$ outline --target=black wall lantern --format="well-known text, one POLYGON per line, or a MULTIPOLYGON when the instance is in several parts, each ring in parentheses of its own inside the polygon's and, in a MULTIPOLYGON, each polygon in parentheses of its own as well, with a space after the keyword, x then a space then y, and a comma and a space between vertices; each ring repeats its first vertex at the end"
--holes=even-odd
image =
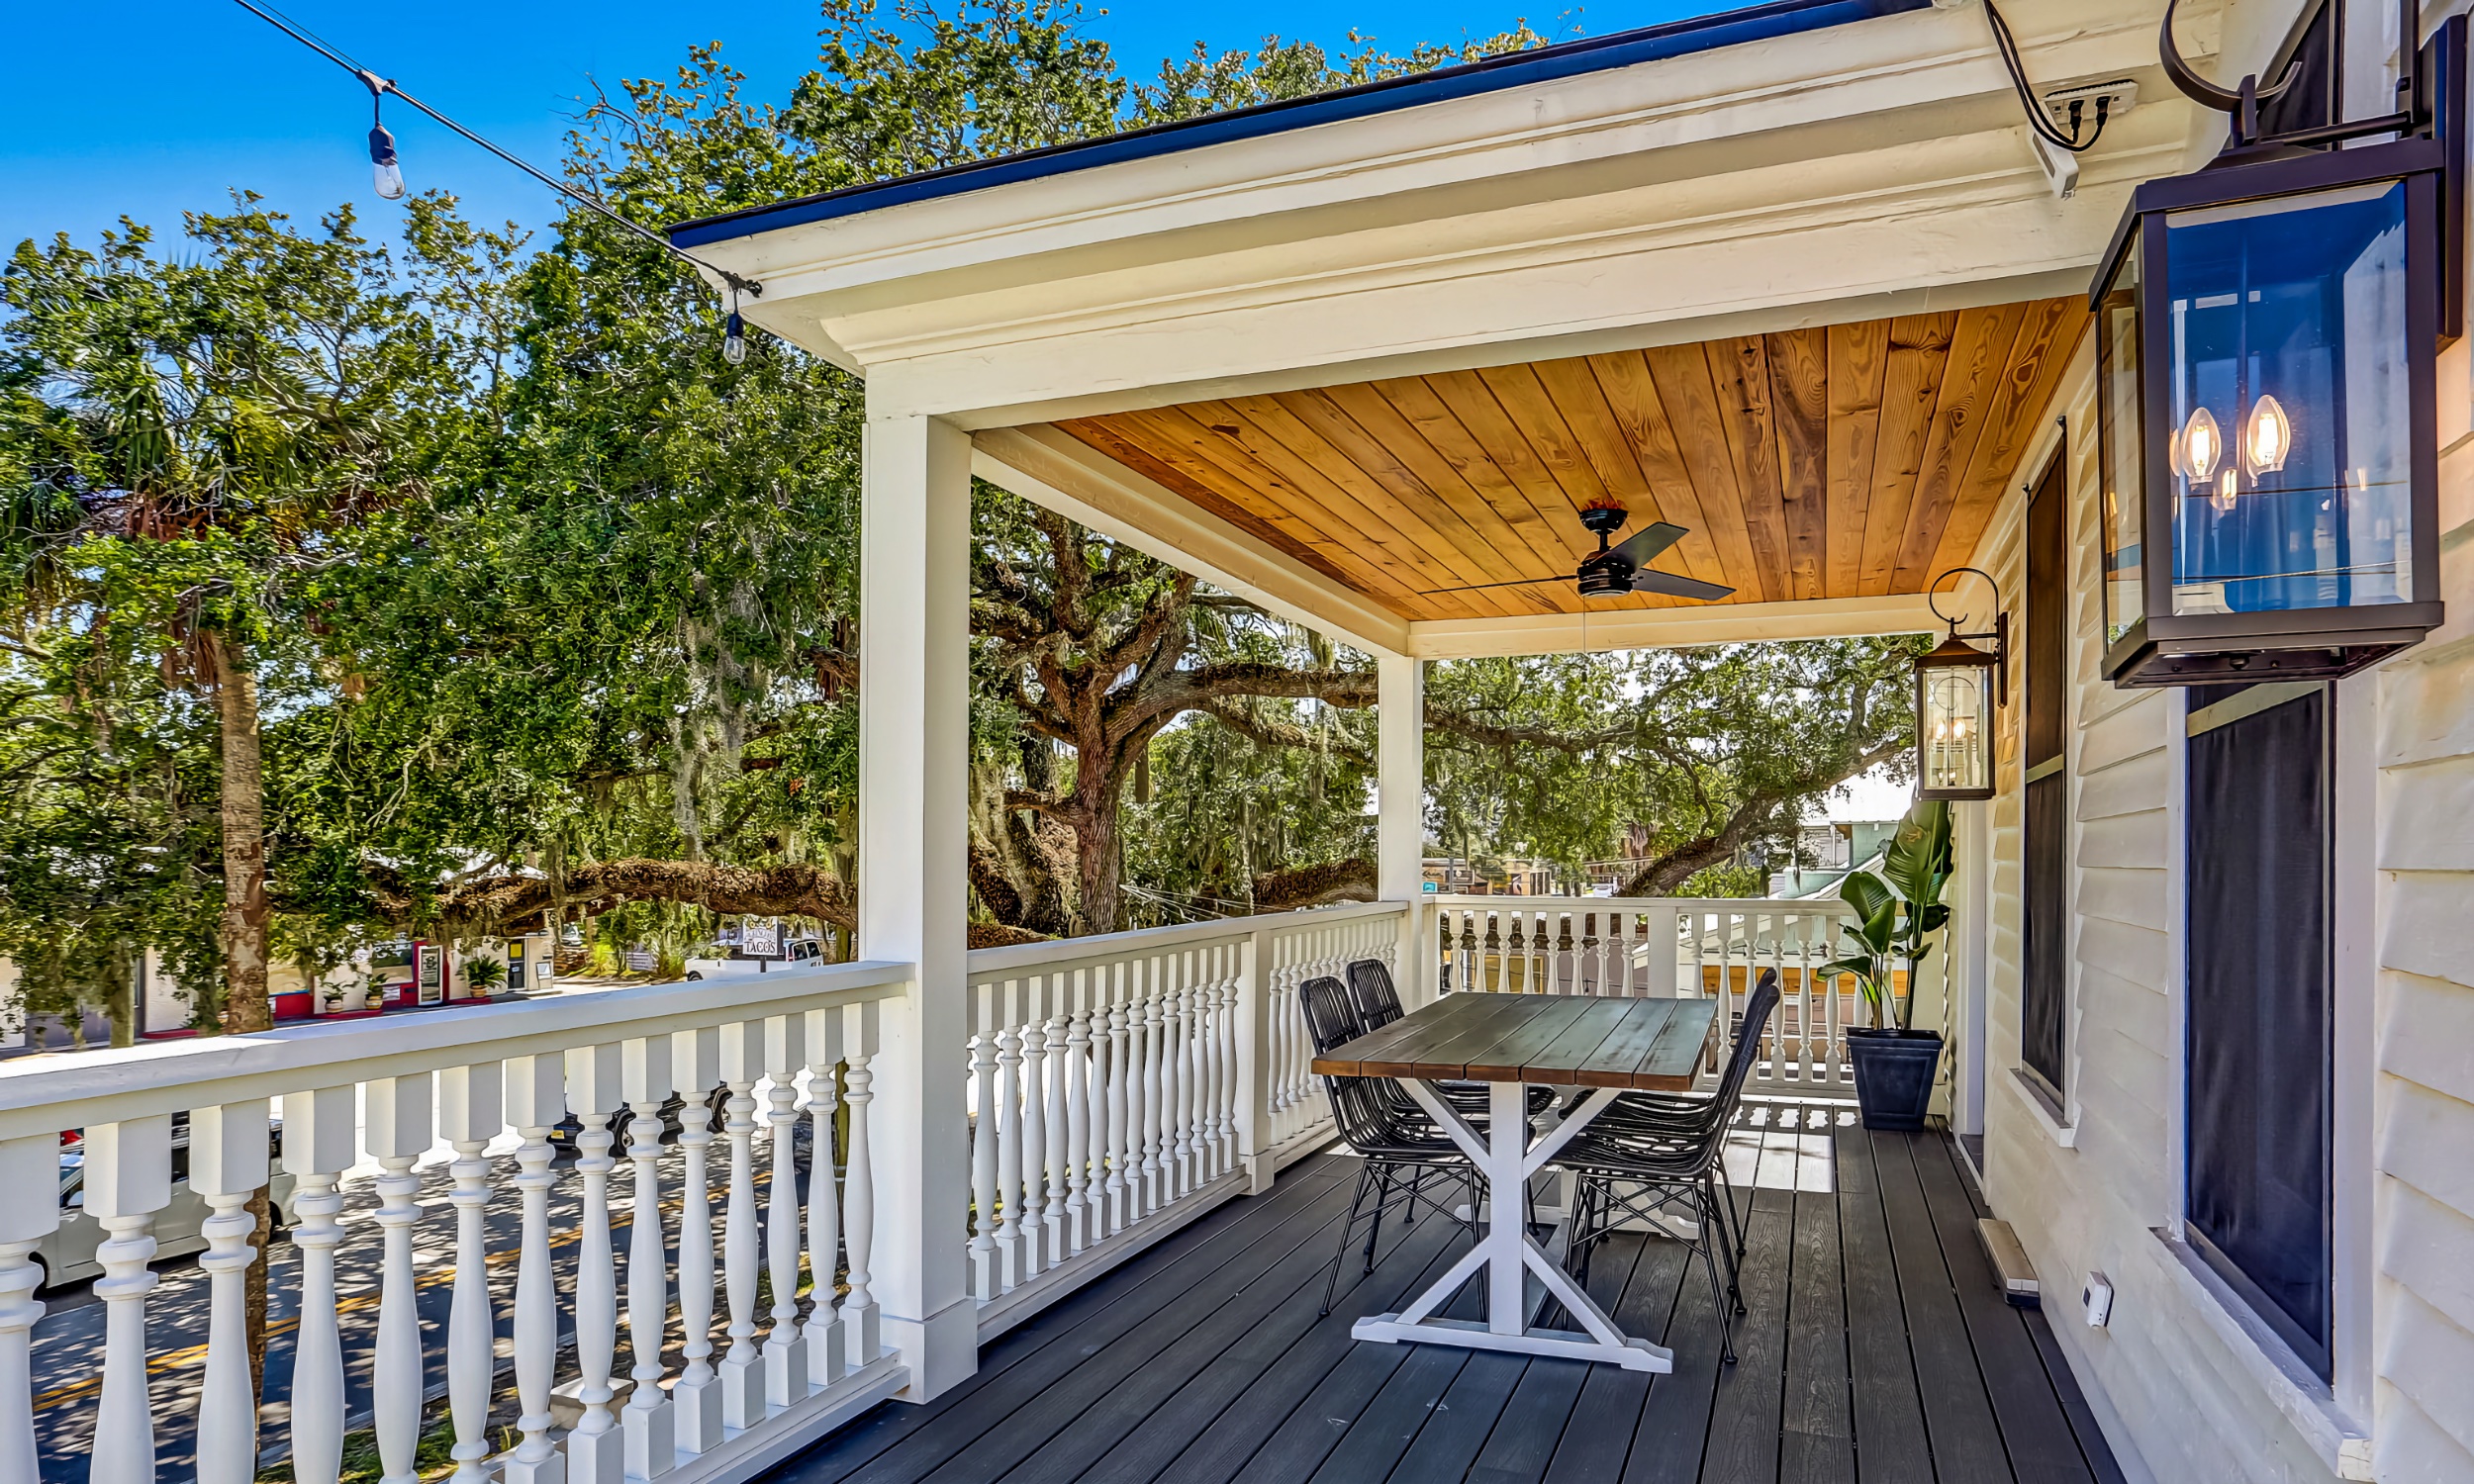
POLYGON ((1991 631, 1960 634, 1956 619, 1940 611, 1939 593, 1946 580, 1970 573, 1993 583, 1979 568, 1957 568, 1938 576, 1928 591, 1928 601, 1951 631, 1942 644, 1916 660, 1918 797, 1922 799, 1982 800, 1994 796, 1995 711, 2007 705, 2007 612, 1997 610, 1991 631), (1993 651, 1979 650, 1968 640, 1993 639, 1993 651))
MULTIPOLYGON (((2448 22, 2399 86, 2406 106, 2380 119, 2260 133, 2261 110, 2295 84, 2300 64, 2264 92, 2250 76, 2232 92, 2198 79, 2175 52, 2169 6, 2161 44, 2166 71, 2189 96, 2234 115, 2233 137, 2218 159, 2194 175, 2149 181, 2137 190, 2090 295, 2097 325, 2106 673, 2120 686, 2340 677, 2417 642, 2439 622, 2433 358, 2459 326, 2441 312, 2462 297, 2460 274, 2443 268, 2463 246, 2444 205, 2462 212, 2464 20, 2448 22)), ((2319 54, 2342 77, 2341 35, 2319 54)))

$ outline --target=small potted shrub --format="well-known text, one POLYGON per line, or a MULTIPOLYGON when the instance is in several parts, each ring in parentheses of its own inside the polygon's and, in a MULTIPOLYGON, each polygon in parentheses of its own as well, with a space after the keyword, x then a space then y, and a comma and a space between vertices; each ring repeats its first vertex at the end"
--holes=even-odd
POLYGON ((1948 802, 1930 799, 1913 805, 1884 854, 1882 873, 1854 872, 1842 881, 1839 894, 1856 913, 1848 929, 1850 953, 1818 971, 1826 978, 1854 977, 1871 1013, 1872 1027, 1848 1029, 1849 1047, 1864 1127, 1877 1130, 1914 1131, 1923 1129, 1944 1043, 1940 1034, 1911 1027, 1918 970, 1932 952, 1932 935, 1950 920, 1949 907, 1940 899, 1951 873, 1951 829, 1948 802), (1902 1008, 1894 989, 1896 972, 1904 967, 1909 992, 1902 1008))
POLYGON ((485 953, 464 960, 461 966, 463 980, 470 996, 487 997, 505 984, 507 977, 506 962, 485 953))

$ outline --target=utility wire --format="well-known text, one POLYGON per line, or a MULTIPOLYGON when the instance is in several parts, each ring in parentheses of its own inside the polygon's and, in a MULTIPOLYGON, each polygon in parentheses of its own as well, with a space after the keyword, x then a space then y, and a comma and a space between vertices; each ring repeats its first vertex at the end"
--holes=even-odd
POLYGON ((400 89, 393 80, 384 78, 276 11, 249 0, 235 0, 236 4, 355 76, 376 97, 391 94, 448 130, 522 171, 547 187, 687 263, 716 275, 735 292, 758 298, 763 292, 761 284, 697 257, 675 246, 665 237, 619 215, 597 195, 547 173, 400 89))
POLYGON ((2081 153, 2095 146, 2108 122, 2111 98, 2097 98, 2093 130, 2083 141, 2078 138, 2082 100, 2070 101, 2071 129, 2066 133, 2052 120, 2027 80, 2013 34, 1992 0, 1982 0, 1997 48, 2035 132, 2052 146, 2073 153, 2081 153))

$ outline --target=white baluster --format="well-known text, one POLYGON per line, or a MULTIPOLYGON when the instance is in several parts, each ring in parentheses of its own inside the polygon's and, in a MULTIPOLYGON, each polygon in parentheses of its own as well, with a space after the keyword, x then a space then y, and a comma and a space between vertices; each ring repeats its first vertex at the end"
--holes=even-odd
POLYGON ((1165 1030, 1171 1041, 1165 1067, 1168 1083, 1164 1140, 1171 1199, 1183 1196, 1194 1187, 1194 1127, 1195 1042, 1193 1034, 1194 981, 1199 954, 1190 950, 1176 957, 1177 983, 1165 1006, 1165 1030))
POLYGON ((968 1245, 969 1273, 974 1297, 985 1303, 1002 1292, 1002 1269, 997 1243, 999 1161, 998 1152, 996 1026, 998 986, 976 986, 975 1002, 979 1017, 971 1042, 973 1089, 972 1148, 973 1234, 968 1245))
MULTIPOLYGON (((548 1195, 557 1182, 549 1139, 565 1115, 564 1060, 555 1054, 509 1059, 504 1065, 505 1114, 523 1140, 515 1154, 520 1172, 514 1180, 522 1199, 522 1221, 513 1321, 515 1372, 520 1410, 521 1443, 500 1460, 505 1484, 563 1484, 567 1459, 550 1440, 552 1387, 559 1345, 559 1320, 549 1245, 548 1195)), ((291 1104, 286 1100, 286 1164, 290 1167, 291 1104)))
POLYGON ((1068 1078, 1064 987, 1061 980, 1051 975, 1046 984, 1047 1005, 1054 1012, 1043 1026, 1045 1108, 1044 1209, 1040 1212, 1044 1265, 1053 1265, 1067 1254, 1066 1195, 1071 1152, 1068 1078))
POLYGON ((803 1045, 804 1017, 776 1016, 764 1021, 772 1164, 767 1248, 773 1300, 772 1323, 763 1348, 768 1405, 779 1410, 805 1400, 808 1395, 806 1351, 801 1342, 798 1293, 803 1226, 795 1152, 796 1131, 801 1121, 793 1078, 804 1062, 803 1045))
POLYGON ((339 1473, 344 1415, 343 1375, 337 1328, 334 1252, 341 1241, 339 1177, 353 1163, 357 1116, 355 1088, 346 1084, 283 1097, 283 1163, 296 1178, 294 1248, 300 1252, 300 1293, 290 1404, 291 1458, 298 1484, 333 1484, 339 1473))
POLYGON ((482 1484, 492 1476, 485 1463, 490 1453, 488 1423, 496 1362, 496 1333, 487 1262, 486 1209, 491 1189, 486 1145, 504 1130, 504 1066, 494 1061, 441 1069, 436 1086, 438 1135, 453 1147, 450 1201, 456 1211, 457 1243, 446 1345, 449 1407, 456 1438, 452 1451, 458 1484, 482 1484))
POLYGON ((648 1480, 668 1472, 676 1463, 676 1414, 660 1383, 663 1372, 661 1355, 669 1306, 659 1171, 663 1126, 661 1111, 675 1088, 670 1036, 628 1040, 621 1047, 621 1091, 629 1112, 627 1155, 632 1164, 630 1242, 627 1274, 626 1316, 631 1349, 631 1389, 620 1419, 625 1477, 648 1480))
POLYGON ((1027 1276, 1021 1216, 1024 1151, 1020 1035, 1005 1004, 1009 996, 998 990, 998 1068, 995 1106, 983 1104, 982 1116, 997 1134, 997 1195, 996 1244, 1001 1287, 1008 1292, 1027 1276))
POLYGON ((425 1382, 412 1245, 413 1228, 420 1218, 419 1181, 412 1164, 433 1143, 430 1074, 425 1072, 371 1080, 364 1087, 365 1150, 382 1167, 375 1184, 381 1202, 376 1218, 383 1235, 380 1299, 372 1375, 373 1423, 386 1484, 418 1484, 416 1463, 425 1382))
POLYGON ((1201 1026, 1202 1161, 1199 1169, 1202 1180, 1214 1179, 1226 1171, 1229 1128, 1225 1107, 1229 1064, 1224 1056, 1223 1037, 1226 1026, 1225 1003, 1229 972, 1236 954, 1232 945, 1214 948, 1209 955, 1211 974, 1204 987, 1201 1026))
POLYGON ((754 1085, 763 1073, 764 1030, 759 1020, 722 1028, 720 1071, 730 1093, 725 1112, 730 1164, 724 1248, 724 1262, 730 1346, 720 1366, 723 1426, 741 1430, 765 1420, 763 1360, 754 1343, 760 1244, 754 1186, 754 1085))
POLYGON ((806 1346, 808 1378, 817 1386, 830 1387, 846 1374, 848 1347, 836 1302, 836 1279, 840 1256, 841 1199, 835 1172, 836 1065, 842 1060, 845 1010, 835 1007, 807 1013, 805 1042, 809 1067, 807 1107, 810 1120, 808 1260, 811 1283, 811 1308, 801 1339, 806 1346))
MULTIPOLYGON (((32 1330, 47 1309, 32 1297, 44 1274, 32 1254, 58 1227, 58 1206, 48 1198, 0 1202, 0 1484, 39 1484, 40 1470, 34 1422, 31 1358, 32 1330)), ((48 1133, 0 1141, 0 1189, 39 1191, 54 1188, 57 1178, 57 1134, 48 1133)))
POLYGON ((619 1484, 624 1475, 624 1438, 613 1408, 618 1315, 616 1268, 608 1200, 609 1175, 617 1163, 611 1153, 615 1140, 610 1123, 623 1101, 620 1047, 614 1044, 570 1049, 564 1056, 569 1108, 581 1121, 575 1165, 582 1189, 574 1288, 575 1347, 580 1376, 577 1396, 584 1412, 565 1442, 571 1484, 619 1484))
POLYGON ((94 1484, 152 1484, 155 1458, 146 1345, 146 1297, 157 1281, 147 1266, 157 1248, 150 1231, 154 1217, 170 1200, 170 1116, 159 1115, 87 1128, 84 1139, 84 1208, 108 1236, 96 1254, 105 1271, 92 1288, 105 1305, 105 1344, 101 1394, 96 1413, 89 1475, 94 1484))
POLYGON ((1137 1199, 1140 1215, 1148 1216, 1163 1204, 1162 1139, 1163 1052, 1161 967, 1156 958, 1145 965, 1147 975, 1140 1007, 1141 1020, 1137 1039, 1141 1080, 1135 1084, 1143 1107, 1138 1130, 1141 1143, 1137 1199))
POLYGON ((878 1048, 879 1009, 873 1001, 853 1007, 851 1040, 846 1043, 845 1104, 847 1111, 848 1158, 844 1185, 844 1239, 848 1267, 848 1292, 840 1311, 854 1368, 877 1361, 883 1349, 881 1315, 872 1293, 870 1265, 875 1222, 875 1193, 868 1114, 873 1097, 871 1063, 878 1048))
POLYGON ((715 1273, 709 1156, 714 1135, 710 1097, 719 1080, 719 1031, 706 1028, 672 1035, 673 1075, 684 1098, 679 1143, 683 1153, 683 1192, 679 1250, 679 1306, 684 1340, 682 1376, 671 1391, 678 1447, 694 1455, 711 1451, 723 1440, 721 1387, 711 1358, 715 1273))
POLYGON ((1039 991, 1026 985, 1030 1004, 1020 1036, 1022 1116, 1019 1160, 1023 1272, 1026 1276, 1042 1270, 1049 1262, 1045 1229, 1047 1146, 1046 1030, 1037 1010, 1039 991))
POLYGON ((1134 1191, 1130 1159, 1129 1120, 1135 1109, 1129 1092, 1132 1026, 1124 996, 1127 986, 1111 982, 1107 1017, 1108 1037, 1105 1071, 1107 1171, 1104 1184, 1104 1236, 1122 1231, 1131 1220, 1134 1191))
POLYGON ((1072 1252, 1079 1252, 1095 1239, 1093 1177, 1095 1170, 1092 1135, 1094 1124, 1104 1128, 1104 1105, 1094 1118, 1094 1104, 1102 1089, 1093 1075, 1092 1015, 1085 1000, 1069 1018, 1066 1042, 1066 1097, 1067 1192, 1065 1202, 1066 1242, 1072 1252))
POLYGON ((246 1272, 258 1255, 249 1242, 256 1224, 245 1206, 268 1176, 269 1120, 265 1099, 193 1110, 191 1117, 189 1184, 212 1211, 201 1230, 209 1245, 198 1265, 210 1274, 210 1314, 206 1367, 197 1406, 197 1465, 200 1484, 246 1484, 256 1476, 256 1398, 251 1382, 246 1344, 246 1272))

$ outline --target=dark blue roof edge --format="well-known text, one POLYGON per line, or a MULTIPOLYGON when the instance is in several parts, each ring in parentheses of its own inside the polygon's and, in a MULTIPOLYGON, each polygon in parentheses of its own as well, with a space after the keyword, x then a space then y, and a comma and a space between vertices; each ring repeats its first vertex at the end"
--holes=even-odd
POLYGON ((684 222, 667 230, 674 246, 689 248, 895 206, 1490 92, 1504 90, 1930 8, 1933 0, 1775 0, 1762 5, 1485 58, 1479 61, 945 168, 684 222))

